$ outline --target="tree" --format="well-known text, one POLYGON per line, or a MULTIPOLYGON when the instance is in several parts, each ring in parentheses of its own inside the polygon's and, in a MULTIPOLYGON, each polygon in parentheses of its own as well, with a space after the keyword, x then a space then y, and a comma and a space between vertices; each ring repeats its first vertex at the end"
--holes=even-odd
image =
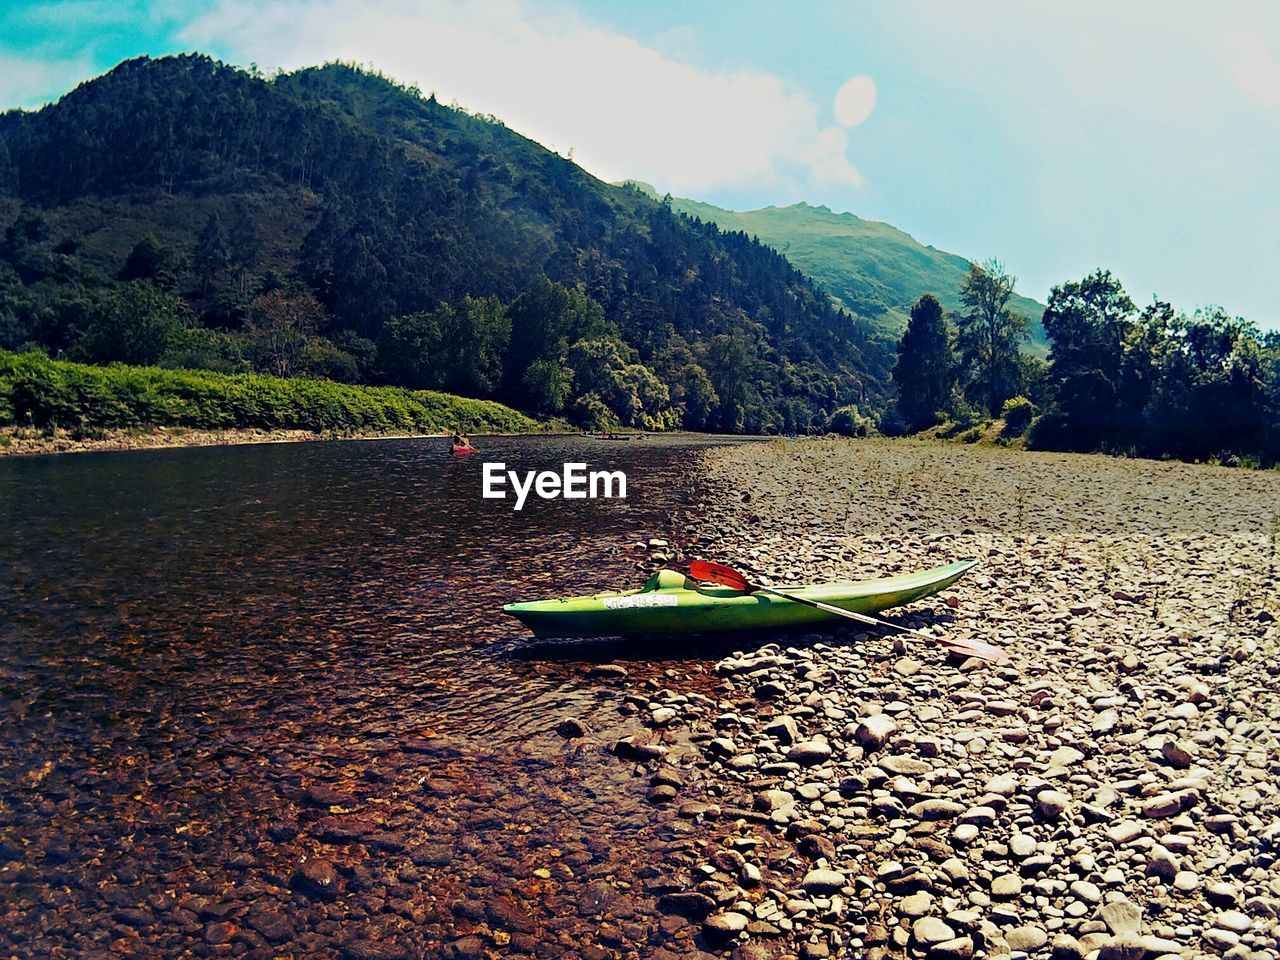
POLYGON ((916 431, 937 422, 938 413, 947 405, 956 382, 956 363, 942 306, 933 294, 924 294, 912 309, 908 326, 898 346, 898 358, 892 372, 892 379, 898 390, 898 409, 909 430, 916 431))
POLYGON ((150 280, 165 290, 172 290, 177 281, 177 274, 181 266, 181 259, 175 250, 148 234, 135 244, 120 272, 119 279, 123 281, 150 280))
POLYGON ((1266 433, 1267 358, 1257 329, 1242 318, 1231 316, 1220 307, 1198 308, 1190 318, 1181 317, 1178 324, 1182 349, 1169 356, 1180 376, 1175 378, 1166 374, 1157 393, 1157 401, 1175 385, 1184 400, 1174 422, 1154 424, 1170 435, 1177 431, 1179 442, 1173 451, 1176 455, 1196 458, 1261 451, 1266 433))
POLYGON ((497 387, 501 378, 503 360, 511 330, 505 307, 495 298, 466 298, 456 305, 442 304, 434 310, 392 318, 385 324, 378 348, 383 372, 391 381, 408 386, 433 388, 471 395, 488 395, 497 387))
POLYGON ((1014 292, 1016 278, 1008 274, 999 260, 993 258, 980 265, 972 263, 961 287, 961 298, 967 309, 958 320, 957 344, 970 378, 966 392, 972 402, 979 403, 989 416, 998 416, 1004 402, 1018 392, 1018 344, 1028 328, 1027 318, 1011 311, 1007 306, 1014 292))
POLYGON ((506 381, 509 395, 518 402, 529 403, 533 398, 524 393, 525 373, 533 363, 542 360, 562 360, 571 344, 583 340, 606 338, 618 332, 606 322, 603 308, 583 291, 553 282, 541 274, 509 307, 510 329, 510 347, 506 357, 506 381))
POLYGON ((291 292, 281 287, 261 295, 253 301, 249 326, 250 354, 257 368, 282 377, 292 376, 299 366, 310 338, 322 325, 326 316, 324 308, 310 291, 291 292))
POLYGON ((160 360, 179 335, 184 325, 182 301, 162 290, 150 281, 141 280, 125 284, 109 291, 89 310, 85 318, 85 329, 72 351, 72 358, 102 363, 119 362, 134 364, 153 364, 160 360))
POLYGON ((501 379, 503 360, 511 335, 511 323, 501 302, 496 297, 466 298, 442 316, 442 354, 440 361, 445 389, 470 395, 487 395, 497 388, 501 379))
POLYGON ((378 364, 386 379, 393 383, 413 387, 434 387, 439 385, 434 377, 443 339, 440 310, 414 313, 391 318, 384 326, 378 342, 378 364))
POLYGON ((252 271, 257 261, 260 243, 258 224, 245 213, 235 220, 232 226, 228 243, 228 251, 230 263, 234 268, 234 288, 244 297, 253 284, 252 271))
POLYGON ((702 430, 711 426, 714 413, 719 404, 719 399, 707 372, 700 364, 690 362, 682 371, 680 399, 684 405, 683 425, 692 430, 702 430))
POLYGON ((231 252, 217 212, 210 214, 197 239, 192 255, 192 262, 199 288, 199 292, 202 297, 207 296, 216 284, 219 276, 231 264, 231 252))
POLYGON ((1091 449, 1100 443, 1106 434, 1127 434, 1138 425, 1130 422, 1120 431, 1112 419, 1118 414, 1122 388, 1121 379, 1126 344, 1135 306, 1111 272, 1099 269, 1080 280, 1053 286, 1042 322, 1051 344, 1049 375, 1054 394, 1056 429, 1062 433, 1064 442, 1074 449, 1091 449))
POLYGON ((617 340, 601 338, 577 341, 568 352, 565 365, 572 373, 574 387, 581 398, 593 394, 608 407, 623 424, 657 430, 670 425, 666 414, 670 396, 668 388, 648 367, 640 363, 634 349, 617 340))
POLYGON ((828 419, 826 426, 828 432, 848 437, 866 437, 875 432, 875 426, 873 421, 863 415, 855 403, 837 408, 828 419))
POLYGON ((757 346, 746 336, 721 334, 714 337, 705 348, 702 364, 706 370, 713 389, 720 402, 717 427, 729 432, 739 432, 746 427, 748 410, 756 395, 755 374, 759 365, 757 346))
POLYGON ((521 386, 525 396, 529 398, 532 409, 542 413, 558 414, 563 412, 572 392, 572 373, 557 360, 543 359, 530 364, 523 377, 521 386))

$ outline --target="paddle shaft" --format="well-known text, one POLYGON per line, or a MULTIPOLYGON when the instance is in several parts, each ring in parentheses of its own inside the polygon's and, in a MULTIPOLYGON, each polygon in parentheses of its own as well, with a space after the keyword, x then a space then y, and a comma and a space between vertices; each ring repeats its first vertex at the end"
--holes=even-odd
POLYGON ((752 584, 752 588, 756 591, 771 594, 788 600, 806 605, 865 624, 890 628, 905 633, 933 642, 940 642, 940 638, 875 617, 847 610, 840 607, 768 587, 752 584))
POLYGON ((705 582, 713 582, 746 592, 761 592, 818 609, 833 615, 848 618, 860 623, 883 627, 936 643, 953 652, 976 657, 989 662, 998 662, 1008 655, 1003 650, 981 641, 961 640, 934 636, 884 620, 788 592, 751 583, 743 574, 727 566, 708 561, 695 560, 690 563, 690 575, 693 579, 705 582))

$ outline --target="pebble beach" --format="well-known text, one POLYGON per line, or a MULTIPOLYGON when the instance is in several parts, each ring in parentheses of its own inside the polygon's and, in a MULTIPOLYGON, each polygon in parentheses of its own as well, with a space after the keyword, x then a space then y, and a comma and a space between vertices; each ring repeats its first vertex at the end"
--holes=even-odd
POLYGON ((687 824, 687 842, 648 882, 669 938, 649 956, 731 955, 738 960, 771 957, 1054 958, 1058 960, 1280 957, 1280 639, 1276 616, 1280 473, 901 441, 811 442, 741 446, 706 452, 702 522, 685 542, 650 547, 666 555, 715 557, 777 584, 891 575, 972 556, 981 564, 954 587, 896 614, 902 625, 999 644, 1010 656, 997 665, 951 659, 939 647, 857 627, 745 646, 714 664, 719 684, 709 697, 657 685, 626 695, 638 729, 612 748, 649 777, 649 797, 687 824))

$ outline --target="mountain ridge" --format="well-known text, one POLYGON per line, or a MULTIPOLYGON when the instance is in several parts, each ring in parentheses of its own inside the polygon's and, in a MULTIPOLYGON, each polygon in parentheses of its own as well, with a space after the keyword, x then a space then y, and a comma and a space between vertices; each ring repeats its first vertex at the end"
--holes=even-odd
MULTIPOLYGON (((919 241, 913 235, 887 222, 863 218, 849 211, 836 212, 826 205, 803 202, 787 205, 769 205, 747 211, 733 211, 703 201, 672 197, 672 210, 715 223, 723 229, 741 230, 778 250, 827 291, 838 305, 868 318, 890 337, 900 335, 912 305, 923 293, 934 293, 951 313, 962 309, 958 290, 971 260, 919 241)), ((1016 293, 1010 307, 1032 320, 1031 335, 1025 348, 1043 356, 1046 342, 1040 320, 1045 305, 1016 293)), ((659 199, 656 189, 640 181, 623 181, 659 199)))

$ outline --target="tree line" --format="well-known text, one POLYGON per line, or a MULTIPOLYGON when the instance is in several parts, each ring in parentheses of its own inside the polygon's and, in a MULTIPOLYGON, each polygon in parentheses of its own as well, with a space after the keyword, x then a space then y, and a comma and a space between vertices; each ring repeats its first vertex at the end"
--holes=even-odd
POLYGON ((948 318, 935 296, 926 294, 915 304, 891 374, 898 398, 885 420, 886 429, 914 433, 946 423, 966 427, 990 418, 1002 418, 1005 438, 1023 438, 1029 448, 1105 452, 1153 457, 1273 464, 1280 460, 1280 332, 1261 333, 1256 326, 1215 306, 1187 313, 1158 298, 1140 309, 1110 272, 1103 269, 1053 287, 1042 321, 1051 346, 1047 363, 1018 353, 1017 340, 1027 321, 1007 308, 1015 281, 997 260, 972 266, 960 292, 965 309, 948 318))

